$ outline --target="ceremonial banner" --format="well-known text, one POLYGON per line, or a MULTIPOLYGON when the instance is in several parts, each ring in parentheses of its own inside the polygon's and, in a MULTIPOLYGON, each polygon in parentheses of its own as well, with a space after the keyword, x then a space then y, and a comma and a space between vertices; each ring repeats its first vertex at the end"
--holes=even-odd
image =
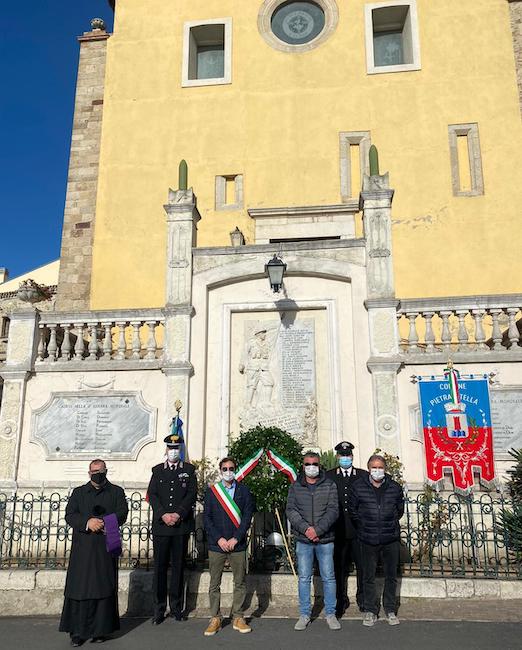
POLYGON ((490 483, 495 479, 488 379, 486 375, 462 375, 454 368, 446 368, 443 376, 417 377, 419 385, 419 398, 422 421, 428 482, 435 483, 442 480, 444 467, 452 471, 455 490, 469 492, 473 485, 473 469, 479 469, 482 483, 490 483))

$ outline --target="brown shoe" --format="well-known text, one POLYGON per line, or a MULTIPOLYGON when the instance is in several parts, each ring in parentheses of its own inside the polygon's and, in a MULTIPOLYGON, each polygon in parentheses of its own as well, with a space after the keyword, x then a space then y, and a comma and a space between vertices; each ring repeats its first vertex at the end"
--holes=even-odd
POLYGON ((204 633, 205 636, 212 636, 216 634, 221 628, 221 619, 218 617, 212 617, 210 620, 209 624, 204 633))
POLYGON ((247 624, 244 618, 240 617, 233 619, 233 629, 238 631, 241 633, 248 633, 252 631, 251 627, 247 624))

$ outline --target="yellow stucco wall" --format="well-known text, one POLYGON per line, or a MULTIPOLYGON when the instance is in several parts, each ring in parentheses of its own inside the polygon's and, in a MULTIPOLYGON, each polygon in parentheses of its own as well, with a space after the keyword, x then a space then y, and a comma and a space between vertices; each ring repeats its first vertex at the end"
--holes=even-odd
POLYGON ((95 232, 91 307, 95 309, 123 307, 159 306, 164 303, 166 224, 163 208, 169 187, 176 187, 178 160, 185 157, 189 166, 189 184, 194 186, 202 219, 199 225, 198 246, 229 245, 229 232, 237 225, 252 243, 254 226, 246 208, 341 203, 338 132, 368 130, 380 151, 381 170, 388 170, 395 194, 393 230, 397 296, 410 297, 520 291, 517 265, 522 242, 521 126, 507 0, 417 0, 422 66, 421 71, 368 75, 365 68, 364 0, 338 0, 339 18, 337 29, 325 43, 307 53, 289 54, 272 49, 259 35, 256 18, 262 0, 118 0, 114 34, 109 40, 98 197, 95 232), (233 18, 233 68, 231 85, 181 88, 183 21, 226 17, 233 18), (447 124, 466 122, 479 123, 485 195, 470 198, 452 196, 447 124), (214 178, 218 174, 244 173, 245 209, 231 212, 214 211, 214 178))

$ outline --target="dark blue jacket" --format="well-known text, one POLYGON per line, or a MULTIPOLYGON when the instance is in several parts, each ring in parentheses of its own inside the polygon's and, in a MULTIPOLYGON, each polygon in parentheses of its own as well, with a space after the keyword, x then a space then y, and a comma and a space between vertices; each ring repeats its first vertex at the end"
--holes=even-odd
POLYGON ((355 482, 352 486, 348 499, 350 515, 356 527, 359 540, 368 545, 375 545, 388 544, 400 539, 400 530, 399 521, 404 513, 404 497, 402 487, 387 474, 385 480, 379 489, 380 495, 376 494, 376 489, 372 486, 368 477, 355 482))
POLYGON ((246 550, 247 535, 255 508, 254 501, 252 494, 248 487, 240 482, 236 482, 234 500, 241 512, 241 523, 239 529, 234 525, 226 512, 215 496, 210 487, 206 490, 204 502, 204 526, 206 533, 208 542, 209 550, 217 552, 223 552, 216 542, 222 537, 227 540, 234 538, 239 541, 233 552, 246 550))

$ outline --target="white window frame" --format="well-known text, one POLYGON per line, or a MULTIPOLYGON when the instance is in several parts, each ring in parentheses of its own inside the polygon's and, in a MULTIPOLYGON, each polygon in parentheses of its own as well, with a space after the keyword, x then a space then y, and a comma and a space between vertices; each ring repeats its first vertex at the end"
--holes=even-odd
POLYGON ((367 74, 379 74, 420 70, 421 68, 420 46, 417 7, 416 0, 397 0, 391 1, 365 4, 365 32, 366 54, 367 74), (412 57, 414 62, 390 66, 376 66, 374 58, 373 25, 372 14, 373 10, 383 8, 401 6, 409 6, 409 15, 411 35, 412 57))
POLYGON ((340 180, 342 203, 348 203, 359 200, 358 195, 353 196, 351 160, 350 145, 359 145, 360 182, 359 189, 362 189, 362 182, 364 174, 369 175, 369 151, 371 144, 371 135, 370 131, 352 131, 350 132, 339 132, 339 139, 340 180))
POLYGON ((459 197, 465 197, 480 196, 484 194, 484 184, 478 123, 463 123, 448 125, 452 184, 453 195, 459 197), (467 136, 468 162, 470 173, 471 186, 469 190, 465 190, 461 189, 459 158, 458 145, 457 140, 458 136, 467 136))
POLYGON ((183 32, 182 78, 182 87, 188 87, 218 85, 232 84, 232 17, 224 18, 188 21, 184 23, 183 32), (194 27, 217 24, 224 25, 224 76, 219 78, 199 79, 189 79, 189 66, 191 30, 194 27))
POLYGON ((215 181, 215 211, 222 210, 235 210, 242 209, 244 200, 243 191, 243 174, 227 174, 216 176, 215 181), (226 184, 228 180, 233 180, 234 184, 234 202, 226 204, 226 184))

